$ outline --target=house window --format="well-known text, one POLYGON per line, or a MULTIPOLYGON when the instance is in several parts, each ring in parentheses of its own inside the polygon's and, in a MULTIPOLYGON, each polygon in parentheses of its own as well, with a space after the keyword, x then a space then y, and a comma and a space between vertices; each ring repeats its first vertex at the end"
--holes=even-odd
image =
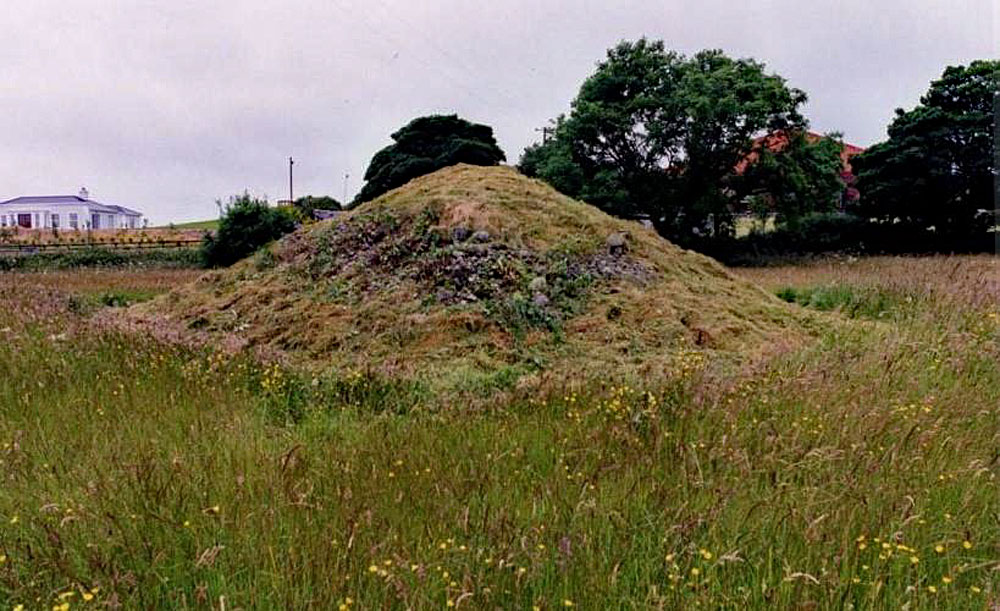
POLYGON ((58 229, 60 225, 60 221, 59 214, 55 213, 54 213, 52 214, 51 215, 51 227, 54 229, 58 229))
POLYGON ((78 229, 78 217, 77 213, 69 213, 69 226, 74 229, 78 229))

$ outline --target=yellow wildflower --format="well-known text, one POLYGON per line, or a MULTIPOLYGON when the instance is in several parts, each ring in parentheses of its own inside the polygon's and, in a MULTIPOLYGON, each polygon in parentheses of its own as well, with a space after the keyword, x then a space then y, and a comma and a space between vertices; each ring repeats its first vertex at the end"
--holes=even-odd
POLYGON ((963 548, 967 550, 972 548, 973 546, 971 542, 967 540, 964 540, 962 546, 963 544, 963 548))
POLYGON ((944 553, 945 549, 944 545, 939 544, 934 547, 935 552, 939 554, 944 553))

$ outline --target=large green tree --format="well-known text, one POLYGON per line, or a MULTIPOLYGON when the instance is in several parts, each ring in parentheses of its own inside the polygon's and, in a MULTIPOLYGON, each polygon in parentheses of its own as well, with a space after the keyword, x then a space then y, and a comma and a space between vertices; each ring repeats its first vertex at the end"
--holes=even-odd
POLYGON ((797 109, 807 100, 803 91, 789 87, 782 77, 768 72, 763 64, 751 59, 734 59, 717 50, 703 51, 689 58, 666 50, 662 41, 639 40, 623 42, 608 51, 608 56, 583 84, 567 115, 556 120, 552 137, 527 149, 518 165, 526 174, 540 177, 562 190, 620 216, 648 215, 662 233, 684 242, 698 235, 732 235, 734 214, 754 187, 735 170, 752 150, 755 136, 769 131, 803 129, 807 124, 797 109))
POLYGON ((391 135, 394 143, 376 153, 368 166, 364 178, 366 182, 354 203, 368 201, 419 176, 459 163, 488 166, 496 165, 505 160, 505 155, 496 143, 492 128, 485 125, 472 123, 453 115, 432 115, 415 119, 391 135))
POLYGON ((838 133, 819 138, 810 137, 803 129, 773 133, 757 141, 755 148, 740 177, 751 197, 753 212, 769 216, 773 214, 778 224, 794 230, 804 218, 813 213, 825 213, 834 211, 839 203, 845 186, 841 176, 843 165, 841 154, 843 145, 838 133))
POLYGON ((1000 61, 974 61, 969 66, 948 67, 940 79, 933 81, 917 107, 908 111, 898 109, 888 129, 888 139, 872 147, 852 160, 861 194, 856 210, 860 215, 886 222, 907 224, 919 230, 933 229, 940 235, 960 238, 984 232, 993 222, 989 211, 994 209, 998 197, 994 180, 995 128, 995 106, 1000 84, 1000 61))

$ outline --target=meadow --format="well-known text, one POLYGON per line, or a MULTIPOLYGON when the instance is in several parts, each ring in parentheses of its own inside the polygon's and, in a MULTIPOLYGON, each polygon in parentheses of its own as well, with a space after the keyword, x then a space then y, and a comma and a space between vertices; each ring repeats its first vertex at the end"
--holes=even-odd
POLYGON ((540 394, 510 396, 485 410, 456 403, 443 409, 386 409, 400 389, 368 372, 344 372, 335 379, 313 379, 289 369, 106 329, 99 317, 195 278, 196 270, 89 270, 0 273, 0 609, 140 608, 495 609, 899 609, 985 609, 1000 603, 1000 265, 986 256, 843 260, 737 271, 791 302, 826 313, 831 325, 817 339, 763 361, 720 370, 706 351, 685 354, 668 383, 604 384, 568 392, 555 381, 540 394))

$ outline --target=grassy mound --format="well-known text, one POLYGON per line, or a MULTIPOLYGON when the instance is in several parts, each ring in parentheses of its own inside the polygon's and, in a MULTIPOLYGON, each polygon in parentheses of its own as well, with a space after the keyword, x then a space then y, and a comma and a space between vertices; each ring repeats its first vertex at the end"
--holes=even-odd
POLYGON ((809 324, 806 315, 705 257, 679 248, 635 223, 618 220, 503 166, 488 168, 459 165, 418 179, 337 219, 304 228, 228 270, 209 273, 190 285, 131 309, 129 317, 148 329, 165 329, 190 340, 247 348, 317 370, 377 372, 391 377, 426 381, 433 390, 491 390, 536 385, 546 379, 575 380, 666 376, 686 366, 690 355, 705 352, 743 355, 802 337, 809 324))

